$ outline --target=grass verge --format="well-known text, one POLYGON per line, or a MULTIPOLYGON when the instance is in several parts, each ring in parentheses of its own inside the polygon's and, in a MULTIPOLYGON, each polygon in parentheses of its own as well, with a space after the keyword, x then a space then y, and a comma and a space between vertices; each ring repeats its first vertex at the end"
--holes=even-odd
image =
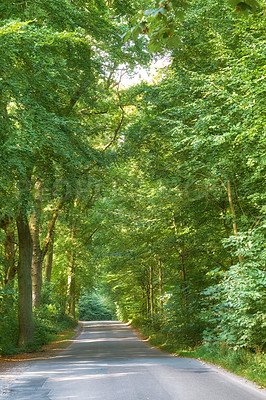
POLYGON ((215 345, 211 346, 203 345, 193 348, 184 349, 177 342, 172 339, 167 338, 160 332, 155 333, 143 326, 140 330, 142 335, 147 338, 148 338, 150 343, 168 352, 176 354, 181 357, 190 357, 215 364, 227 370, 254 382, 256 383, 259 388, 266 388, 266 354, 262 352, 254 352, 244 349, 239 349, 235 350, 224 345, 215 345))
POLYGON ((0 356, 0 363, 7 361, 23 361, 27 360, 29 361, 35 359, 44 359, 52 357, 65 348, 70 344, 71 340, 75 338, 79 334, 80 330, 78 332, 72 328, 69 328, 57 334, 51 335, 49 343, 39 346, 39 348, 33 351, 24 351, 21 348, 19 353, 10 355, 4 355, 0 356))

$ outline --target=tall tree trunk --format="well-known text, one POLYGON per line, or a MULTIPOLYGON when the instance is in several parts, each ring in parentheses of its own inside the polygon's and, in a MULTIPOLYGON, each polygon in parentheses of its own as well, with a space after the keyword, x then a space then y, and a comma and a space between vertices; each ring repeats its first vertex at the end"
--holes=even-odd
POLYGON ((227 191, 229 204, 232 216, 233 224, 233 232, 236 237, 237 235, 237 231, 236 214, 235 209, 232 197, 232 193, 230 180, 228 178, 227 183, 227 191))
POLYGON ((149 290, 150 306, 150 312, 152 316, 154 313, 154 303, 153 280, 153 269, 152 265, 150 265, 149 270, 150 270, 149 285, 149 290))
MULTIPOLYGON (((237 227, 236 214, 233 199, 231 185, 231 183, 229 179, 227 181, 227 190, 228 200, 232 217, 233 223, 233 232, 234 236, 238 237, 238 231, 237 227)), ((244 260, 243 256, 239 253, 240 254, 238 256, 240 264, 244 260)))
POLYGON ((33 342, 34 338, 34 331, 32 307, 32 290, 31 271, 33 247, 31 235, 27 219, 21 211, 17 219, 17 224, 19 248, 18 277, 18 314, 19 330, 18 345, 21 346, 27 345, 33 342))
POLYGON ((149 268, 148 270, 146 266, 145 268, 145 284, 146 302, 146 315, 148 316, 150 312, 150 283, 149 268))
MULTIPOLYGON (((178 252, 181 258, 181 276, 183 281, 186 281, 186 273, 185 262, 184 251, 184 247, 183 245, 179 247, 178 252)), ((179 238, 177 227, 175 219, 174 213, 173 211, 172 217, 173 225, 176 237, 179 238)), ((183 229, 183 225, 182 220, 181 218, 180 224, 180 228, 181 230, 183 229)), ((180 217, 182 217, 182 213, 180 209, 180 217)))
POLYGON ((30 216, 30 229, 32 237, 33 243, 32 266, 32 294, 33 306, 38 309, 40 305, 41 296, 42 280, 42 258, 40 245, 39 234, 39 218, 35 212, 30 216))
POLYGON ((71 243, 70 256, 69 265, 68 282, 68 286, 69 306, 69 312, 75 319, 76 293, 75 270, 75 258, 74 247, 75 227, 74 223, 73 221, 71 232, 71 243))
POLYGON ((34 212, 30 215, 30 229, 33 242, 32 268, 32 293, 33 307, 38 308, 40 307, 41 294, 42 282, 42 253, 40 243, 40 228, 41 206, 41 189, 40 182, 37 180, 35 184, 35 189, 36 193, 35 200, 35 208, 34 212))
MULTIPOLYGON (((54 211, 48 227, 47 233, 44 242, 43 247, 41 250, 40 239, 40 224, 41 206, 40 185, 38 181, 35 186, 37 193, 35 200, 36 204, 35 212, 32 213, 30 221, 30 225, 33 241, 33 249, 32 272, 33 306, 39 309, 40 305, 41 295, 43 262, 46 255, 50 246, 53 241, 55 226, 59 213, 63 206, 65 199, 66 198, 60 199, 54 211)), ((49 282, 51 277, 52 262, 52 258, 50 256, 49 273, 49 282)))
MULTIPOLYGON (((226 221, 226 216, 227 210, 223 208, 222 210, 223 218, 223 224, 225 229, 226 235, 226 236, 228 239, 230 235, 228 227, 226 221)), ((233 264, 233 258, 231 254, 230 255, 230 266, 234 265, 233 264)))
POLYGON ((48 248, 46 260, 45 269, 45 281, 49 283, 51 282, 52 265, 53 263, 53 253, 54 239, 52 238, 51 242, 48 248))
POLYGON ((75 274, 75 266, 74 257, 73 257, 70 262, 69 269, 70 267, 69 284, 69 312, 75 319, 76 314, 75 310, 76 306, 76 293, 75 274))
POLYGON ((158 259, 158 274, 159 288, 160 304, 160 312, 162 312, 163 308, 163 302, 162 297, 163 289, 163 285, 162 268, 162 262, 160 256, 158 259))
POLYGON ((141 287, 142 293, 142 317, 145 318, 145 302, 146 300, 145 291, 146 293, 145 288, 145 283, 142 283, 141 287))
POLYGON ((146 307, 147 315, 149 315, 150 311, 150 289, 147 285, 146 292, 146 307))
POLYGON ((60 212, 65 202, 67 197, 66 196, 61 199, 58 202, 55 208, 51 219, 49 222, 49 224, 42 251, 42 261, 43 261, 46 254, 50 245, 53 241, 55 229, 56 222, 58 218, 60 212))
MULTIPOLYGON (((178 252, 180 256, 181 260, 181 278, 183 282, 182 284, 183 288, 185 284, 187 278, 186 277, 185 256, 184 258, 184 247, 183 242, 179 247, 178 252)), ((174 212, 173 213, 172 217, 173 221, 173 225, 177 239, 179 238, 178 231, 175 219, 174 212)), ((186 309, 187 301, 186 296, 184 291, 183 290, 181 295, 182 299, 182 302, 185 309, 186 309)), ((182 216, 182 212, 180 208, 180 231, 182 232, 183 227, 182 216)))

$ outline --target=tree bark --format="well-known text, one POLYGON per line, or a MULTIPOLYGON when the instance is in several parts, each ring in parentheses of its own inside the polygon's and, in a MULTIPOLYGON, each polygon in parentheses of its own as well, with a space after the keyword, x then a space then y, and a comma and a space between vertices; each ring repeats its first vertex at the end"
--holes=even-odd
POLYGON ((38 308, 40 307, 41 294, 42 282, 42 253, 40 243, 40 227, 41 205, 41 195, 40 191, 41 189, 39 180, 35 184, 36 195, 35 198, 35 208, 34 212, 30 215, 30 229, 33 242, 32 267, 32 295, 33 307, 38 308))
POLYGON ((145 266, 145 284, 146 302, 146 316, 148 316, 150 312, 150 280, 149 271, 148 267, 145 266))
MULTIPOLYGON (((222 210, 223 218, 223 223, 226 234, 226 237, 229 238, 230 234, 229 235, 229 231, 226 221, 226 214, 227 210, 223 208, 222 210)), ((234 263, 233 262, 233 258, 231 254, 230 255, 230 265, 231 267, 234 263)))
POLYGON ((160 312, 162 312, 163 308, 163 302, 162 297, 163 289, 163 285, 162 268, 162 262, 160 257, 159 256, 158 261, 159 270, 158 275, 159 286, 160 306, 160 312))
POLYGON ((52 237, 52 240, 48 248, 46 261, 45 268, 45 281, 49 283, 51 282, 52 265, 53 263, 53 251, 54 241, 52 237))
POLYGON ((143 283, 141 284, 142 296, 142 317, 145 318, 145 304, 146 298, 145 294, 146 292, 145 283, 143 283))
POLYGON ((60 199, 53 213, 51 220, 50 220, 46 236, 45 238, 43 247, 42 252, 42 262, 47 252, 50 245, 53 241, 55 229, 55 225, 58 218, 60 212, 65 202, 66 198, 65 196, 64 198, 60 199))
POLYGON ((150 312, 150 289, 147 285, 146 292, 146 306, 147 316, 150 312))
MULTIPOLYGON (((234 236, 238 237, 238 232, 236 218, 236 214, 233 199, 232 194, 231 183, 229 179, 227 181, 227 190, 228 200, 232 217, 233 223, 233 232, 234 236)), ((244 260, 243 256, 239 253, 238 256, 240 264, 244 260)))
POLYGON ((74 246, 75 228, 74 223, 73 221, 71 232, 71 241, 70 258, 69 263, 68 282, 68 286, 69 306, 69 312, 75 319, 76 313, 75 314, 76 299, 76 292, 75 271, 75 257, 74 246))
POLYGON ((151 264, 149 268, 150 269, 149 286, 149 290, 150 306, 150 312, 152 316, 154 313, 154 301, 153 284, 153 268, 151 264))
MULTIPOLYGON (((184 246, 180 246, 180 247, 178 250, 178 252, 181 258, 181 276, 183 281, 186 281, 186 270, 185 265, 184 250, 184 246)), ((173 225, 176 237, 178 238, 178 232, 175 219, 174 213, 173 212, 172 217, 173 225)), ((183 224, 181 219, 180 225, 181 231, 183 228, 183 224)), ((182 213, 180 209, 180 217, 182 217, 182 213)))
POLYGON ((18 317, 19 329, 18 346, 25 346, 33 342, 34 338, 34 331, 32 307, 32 290, 31 271, 33 247, 31 235, 27 219, 21 211, 17 219, 17 224, 19 247, 18 277, 18 317))
POLYGON ((236 214, 232 197, 232 193, 230 180, 228 178, 227 183, 227 191, 229 204, 232 216, 233 222, 233 232, 236 237, 237 235, 237 227, 236 218, 236 214))
MULTIPOLYGON (((184 245, 182 242, 182 244, 178 250, 178 252, 181 258, 181 276, 182 282, 183 280, 182 286, 184 286, 187 278, 186 277, 185 257, 184 256, 184 245)), ((184 308, 186 309, 187 301, 186 296, 184 290, 181 295, 184 308)), ((174 214, 174 212, 172 217, 173 221, 173 225, 175 232, 177 239, 178 237, 178 232, 174 214)), ((182 212, 180 209, 180 231, 182 232, 183 227, 182 216, 182 212)))
MULTIPOLYGON (((55 226, 59 213, 63 206, 64 202, 64 198, 59 201, 54 211, 48 227, 47 233, 44 242, 43 247, 41 250, 40 239, 40 224, 41 206, 40 187, 37 181, 36 186, 37 194, 35 199, 36 203, 36 207, 35 212, 32 213, 30 220, 30 226, 33 242, 33 249, 32 272, 32 288, 33 306, 39 309, 41 298, 42 278, 43 262, 46 255, 50 246, 53 241, 55 226)), ((52 258, 50 256, 49 275, 49 282, 51 278, 52 258)), ((47 274, 46 279, 47 281, 47 274)))

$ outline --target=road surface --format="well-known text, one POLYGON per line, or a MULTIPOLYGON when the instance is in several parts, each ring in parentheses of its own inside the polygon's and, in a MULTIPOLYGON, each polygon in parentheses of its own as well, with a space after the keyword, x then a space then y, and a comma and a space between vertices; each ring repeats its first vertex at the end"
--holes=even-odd
POLYGON ((212 368, 197 360, 175 357, 153 348, 138 338, 130 327, 123 323, 110 321, 112 322, 85 322, 82 334, 66 349, 53 358, 33 362, 21 373, 5 395, 0 398, 4 400, 116 400, 259 400, 266 399, 266 394, 257 389, 212 368))

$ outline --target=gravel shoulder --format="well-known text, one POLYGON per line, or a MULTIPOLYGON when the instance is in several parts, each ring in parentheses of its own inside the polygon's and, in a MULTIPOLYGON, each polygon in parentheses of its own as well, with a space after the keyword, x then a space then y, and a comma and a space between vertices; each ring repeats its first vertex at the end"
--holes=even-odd
POLYGON ((21 353, 14 355, 8 356, 4 356, 0 358, 0 398, 7 393, 9 387, 18 377, 31 363, 33 361, 41 360, 51 358, 55 356, 70 345, 73 341, 76 338, 80 335, 83 329, 83 324, 80 322, 74 330, 76 333, 69 339, 65 339, 67 332, 66 332, 59 336, 57 340, 49 344, 43 346, 41 350, 31 353, 21 353))

